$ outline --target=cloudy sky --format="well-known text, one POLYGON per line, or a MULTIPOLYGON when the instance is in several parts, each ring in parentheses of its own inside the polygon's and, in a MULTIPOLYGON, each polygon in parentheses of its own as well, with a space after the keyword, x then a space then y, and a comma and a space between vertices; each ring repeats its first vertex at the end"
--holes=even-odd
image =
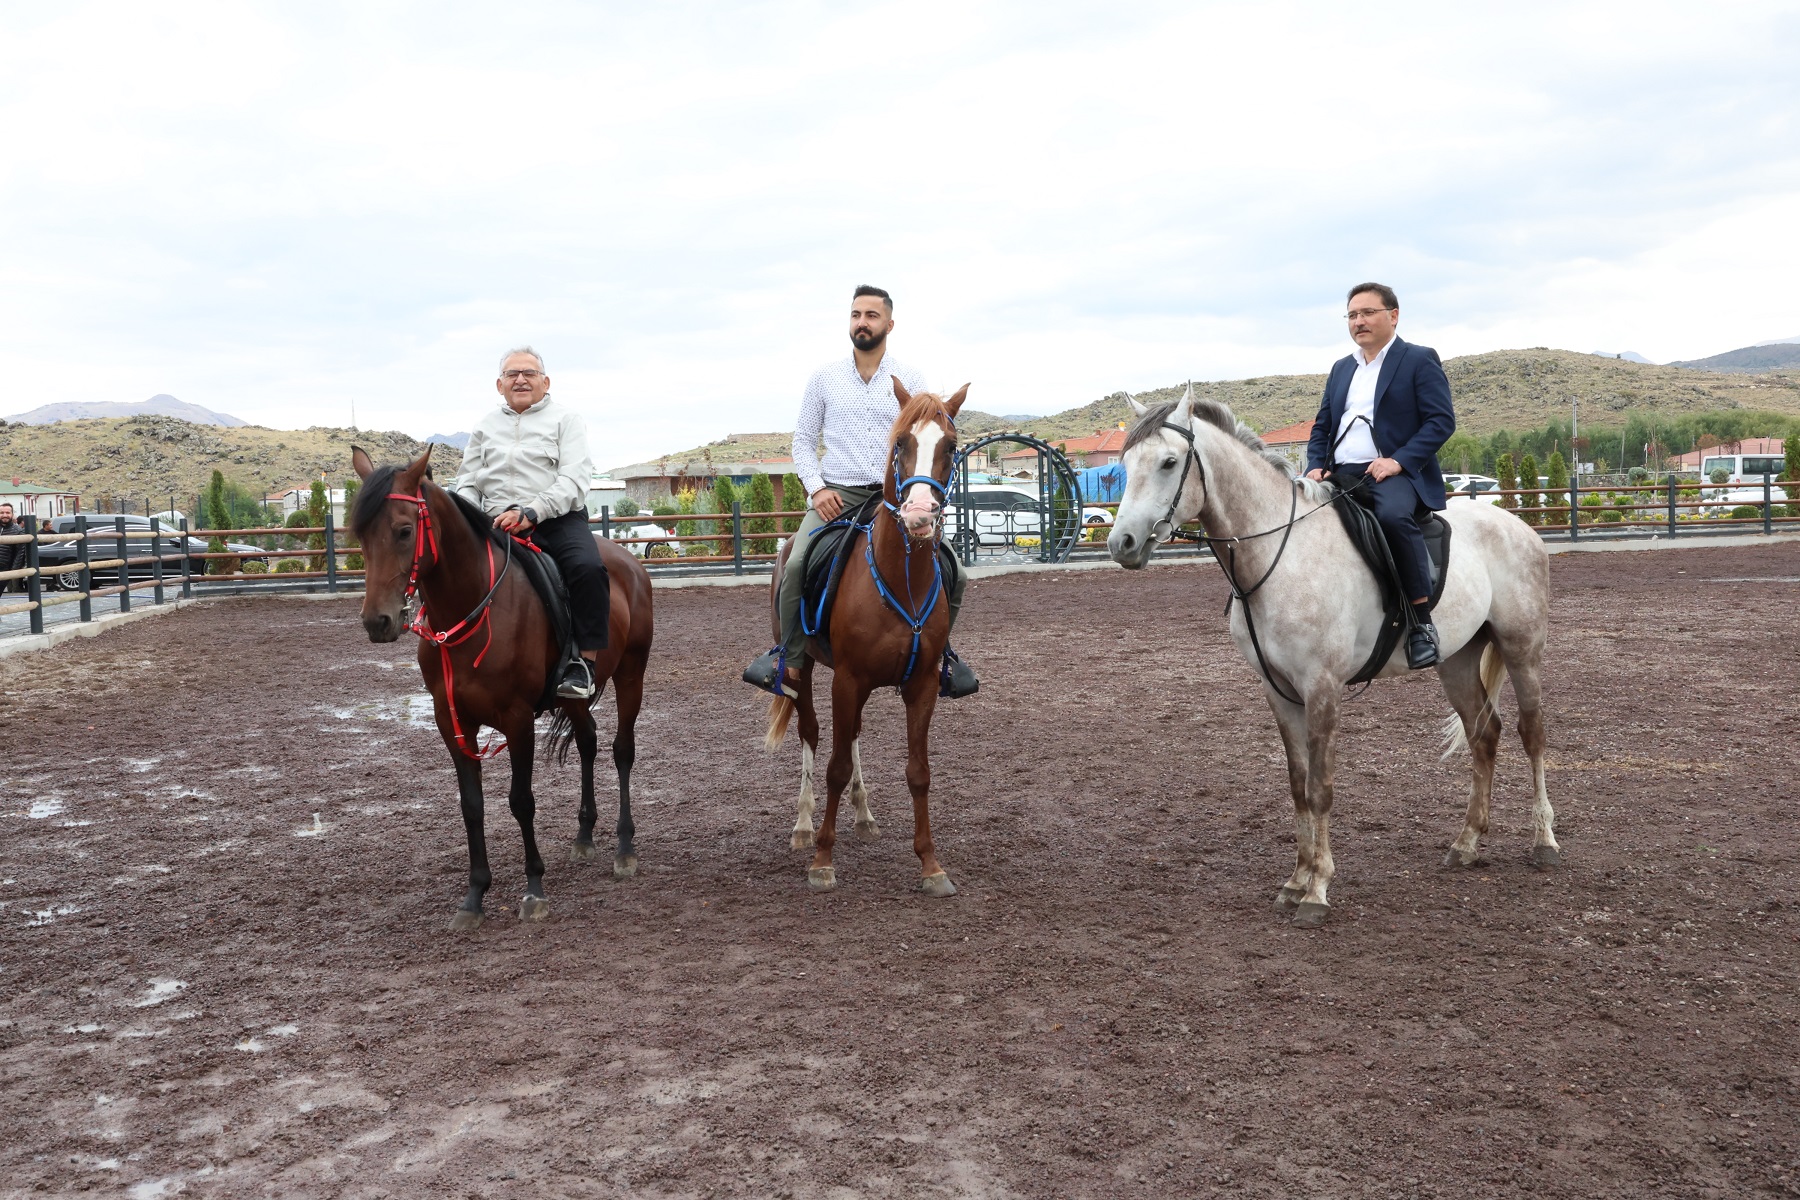
POLYGON ((1343 351, 1342 287, 1374 276, 1402 294, 1402 333, 1450 355, 1535 345, 1688 359, 1800 332, 1800 6, 1790 3, 1327 4, 817 3, 70 3, 0 3, 0 371, 15 382, 3 412, 60 399, 135 401, 161 391, 269 426, 349 425, 427 433, 466 429, 489 401, 497 352, 525 340, 546 353, 558 396, 588 414, 606 467, 737 432, 788 427, 808 373, 846 350, 845 315, 852 286, 872 281, 897 295, 895 351, 989 412, 1043 412, 1173 381, 1321 370, 1343 351))

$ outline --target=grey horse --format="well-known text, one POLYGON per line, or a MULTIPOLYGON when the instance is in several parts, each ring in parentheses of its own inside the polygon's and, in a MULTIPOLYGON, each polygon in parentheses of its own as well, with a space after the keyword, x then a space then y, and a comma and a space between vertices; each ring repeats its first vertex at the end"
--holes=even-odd
MULTIPOLYGON (((1327 891, 1335 870, 1328 832, 1335 764, 1334 746, 1343 687, 1373 653, 1384 617, 1377 582, 1330 508, 1336 489, 1300 477, 1224 404, 1194 397, 1191 386, 1180 401, 1151 408, 1131 400, 1138 417, 1122 455, 1128 480, 1107 549, 1125 568, 1141 569, 1177 526, 1196 519, 1248 598, 1231 604, 1230 633, 1239 650, 1258 672, 1284 741, 1296 821, 1296 864, 1275 902, 1300 925, 1319 925, 1329 913, 1327 891)), ((1465 825, 1448 852, 1446 866, 1473 866, 1486 830, 1501 720, 1496 706, 1501 685, 1510 673, 1519 710, 1519 733, 1530 762, 1535 789, 1533 863, 1545 869, 1561 862, 1546 790, 1541 682, 1549 598, 1547 551, 1536 533, 1500 506, 1466 504, 1444 513, 1453 530, 1449 575, 1435 613, 1443 657, 1436 670, 1455 712, 1444 722, 1445 757, 1467 748, 1474 760, 1465 825)), ((1407 673, 1404 638, 1379 675, 1407 673)))

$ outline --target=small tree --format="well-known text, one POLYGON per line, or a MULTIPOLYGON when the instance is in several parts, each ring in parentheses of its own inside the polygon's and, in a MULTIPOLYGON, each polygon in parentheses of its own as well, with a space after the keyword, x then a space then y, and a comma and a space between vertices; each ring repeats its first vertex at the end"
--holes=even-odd
MULTIPOLYGON (((1519 468, 1520 486, 1527 490, 1519 499, 1520 510, 1536 509, 1541 505, 1541 499, 1536 490, 1539 476, 1535 457, 1530 452, 1522 456, 1519 468)), ((1528 525, 1537 526, 1541 524, 1541 514, 1535 512, 1523 511, 1519 514, 1528 525)))
MULTIPOLYGON (((353 476, 345 480, 343 508, 345 519, 345 528, 339 531, 339 536, 344 546, 353 549, 361 545, 349 528, 361 480, 353 476)), ((364 568, 363 556, 359 553, 351 553, 344 559, 344 566, 351 570, 360 570, 364 568)))
MULTIPOLYGON (((693 499, 693 511, 698 517, 719 512, 715 491, 710 486, 696 490, 693 499)), ((710 540, 703 540, 686 549, 687 553, 693 555, 713 556, 719 552, 716 543, 710 540)), ((716 536, 720 530, 719 522, 711 520, 701 520, 694 523, 701 538, 716 536)))
MULTIPOLYGON (((1518 479, 1512 454, 1508 451, 1498 457, 1496 465, 1496 477, 1502 490, 1512 490, 1518 488, 1518 479)), ((1500 505, 1509 509, 1517 509, 1519 505, 1516 497, 1502 495, 1499 501, 1500 505)))
POLYGON ((620 496, 612 506, 612 514, 617 517, 632 517, 638 515, 639 507, 636 501, 629 496, 620 496))
MULTIPOLYGON (((748 491, 748 501, 744 509, 749 512, 763 514, 775 512, 773 483, 769 475, 760 473, 753 476, 748 491)), ((776 521, 773 517, 757 516, 746 522, 746 532, 753 534, 773 534, 776 530, 776 521)), ((746 550, 753 554, 774 554, 776 547, 775 539, 767 536, 751 540, 746 550)))
MULTIPOLYGON (((783 510, 802 511, 806 508, 807 500, 803 484, 795 473, 787 473, 782 476, 780 506, 783 510)), ((797 531, 803 518, 799 516, 782 518, 782 528, 784 532, 791 533, 797 531)))
POLYGON ((1552 512, 1548 515, 1550 520, 1557 524, 1566 524, 1568 516, 1567 504, 1555 504, 1557 499, 1566 499, 1569 480, 1567 464, 1561 452, 1557 450, 1552 453, 1546 466, 1547 485, 1551 494, 1545 498, 1552 502, 1552 512))
MULTIPOLYGON (((323 480, 313 480, 307 510, 308 524, 317 528, 324 526, 329 510, 329 498, 323 480)), ((326 538, 322 531, 309 536, 310 548, 322 552, 326 545, 326 538)), ((325 570, 325 556, 320 552, 309 559, 309 569, 316 571, 325 570)))
MULTIPOLYGON (((683 554, 693 554, 698 552, 695 547, 694 540, 698 532, 698 523, 692 520, 681 520, 676 522, 675 533, 682 546, 683 554)), ((697 488, 690 486, 677 494, 675 507, 678 514, 693 514, 696 510, 697 488)))
MULTIPOLYGON (((215 530, 229 529, 231 525, 222 470, 214 469, 204 501, 206 525, 215 530)), ((219 575, 236 573, 241 564, 237 560, 221 558, 208 559, 206 574, 219 575)), ((208 552, 223 553, 227 548, 222 537, 214 536, 208 540, 208 552)))

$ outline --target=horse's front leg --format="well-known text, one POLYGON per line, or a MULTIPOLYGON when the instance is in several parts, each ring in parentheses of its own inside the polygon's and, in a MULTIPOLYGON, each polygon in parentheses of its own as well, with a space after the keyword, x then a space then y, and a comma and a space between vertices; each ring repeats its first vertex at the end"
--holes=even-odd
POLYGON ((1296 862, 1293 872, 1280 888, 1275 901, 1277 909, 1291 913, 1305 896, 1310 884, 1310 863, 1300 849, 1305 843, 1311 827, 1307 794, 1309 756, 1305 707, 1293 704, 1265 686, 1266 696, 1277 722, 1285 750, 1290 788, 1296 823, 1296 862))
POLYGON ((833 750, 826 773, 827 799, 825 814, 816 835, 815 855, 808 873, 809 886, 814 890, 825 891, 835 887, 835 870, 833 860, 839 803, 852 774, 852 751, 859 733, 862 711, 869 695, 869 688, 840 665, 833 673, 833 750))
POLYGON ((520 903, 518 915, 521 920, 543 920, 549 915, 549 908, 543 887, 544 864, 536 841, 534 828, 535 802, 531 787, 535 737, 534 726, 529 711, 523 719, 514 721, 507 735, 512 772, 509 806, 519 824, 524 845, 527 885, 520 903))
POLYGON ((487 858, 484 829, 484 802, 482 790, 480 762, 461 752, 453 738, 447 738, 456 773, 469 850, 469 889, 461 905, 454 915, 450 927, 453 932, 477 929, 483 922, 483 898, 491 883, 491 873, 487 858))
POLYGON ((1335 872, 1329 839, 1329 817, 1334 795, 1335 743, 1339 704, 1336 686, 1316 688, 1308 694, 1305 712, 1307 752, 1306 811, 1297 822, 1297 857, 1304 868, 1296 871, 1296 878, 1305 877, 1306 889, 1296 905, 1294 923, 1305 926, 1319 926, 1329 914, 1327 891, 1335 872))
POLYGON ((812 685, 814 662, 809 658, 799 672, 796 704, 798 719, 798 731, 801 742, 801 775, 795 824, 791 833, 790 844, 792 849, 805 849, 815 846, 813 819, 815 808, 814 774, 820 732, 812 685))
POLYGON ((930 826, 929 797, 931 774, 929 756, 929 732, 937 695, 938 682, 935 673, 928 673, 923 681, 915 680, 905 693, 907 713, 908 755, 906 778, 913 802, 915 822, 914 848, 921 865, 920 890, 931 896, 946 897, 956 895, 956 887, 938 862, 930 826))
POLYGON ((854 835, 858 841, 870 842, 878 838, 879 828, 872 814, 868 801, 868 790, 864 779, 860 755, 860 737, 851 743, 851 760, 852 770, 849 786, 849 793, 855 816, 854 835))
POLYGON ((581 779, 581 795, 577 836, 571 847, 570 862, 590 862, 597 854, 594 838, 597 816, 594 770, 597 753, 597 728, 591 711, 583 701, 565 701, 563 707, 570 721, 580 761, 581 779))

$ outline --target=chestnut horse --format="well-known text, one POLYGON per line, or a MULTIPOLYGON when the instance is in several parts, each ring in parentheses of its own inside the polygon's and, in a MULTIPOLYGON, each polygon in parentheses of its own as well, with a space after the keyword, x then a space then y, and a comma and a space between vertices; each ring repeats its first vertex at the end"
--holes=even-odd
MULTIPOLYGON (((927 811, 930 779, 928 736, 939 688, 939 669, 949 634, 948 592, 938 559, 944 501, 955 459, 955 417, 966 397, 966 384, 946 402, 930 392, 911 397, 897 378, 892 382, 901 410, 891 430, 890 470, 884 484, 884 501, 866 527, 857 527, 830 618, 829 651, 809 639, 810 658, 800 672, 796 698, 777 697, 771 704, 765 749, 773 754, 785 738, 791 716, 798 709, 802 754, 801 788, 792 847, 817 847, 808 874, 809 887, 821 891, 835 888, 834 846, 839 802, 847 784, 851 789, 859 840, 872 840, 878 834, 862 780, 858 742, 863 708, 876 687, 896 686, 904 700, 907 716, 908 762, 906 776, 914 807, 914 849, 921 863, 920 889, 933 896, 952 896, 957 890, 937 860, 927 811), (833 749, 826 773, 827 804, 816 839, 812 827, 814 762, 820 733, 811 685, 813 660, 822 660, 832 668, 833 749)), ((795 549, 790 538, 777 561, 770 594, 774 606, 787 555, 795 549)), ((778 609, 775 636, 780 639, 778 609)))
MULTIPOLYGON (((408 629, 421 634, 417 661, 434 701, 436 724, 454 763, 469 846, 469 889, 450 926, 454 930, 475 929, 483 920, 483 897, 491 882, 485 843, 481 762, 503 748, 477 749, 478 730, 487 725, 503 734, 512 769, 509 803, 524 838, 527 884, 518 912, 521 920, 542 920, 549 914, 541 880, 545 869, 534 835, 535 800, 531 789, 536 710, 561 659, 549 616, 526 574, 510 558, 533 551, 512 544, 479 509, 429 481, 430 448, 406 467, 374 467, 364 450, 353 448, 353 466, 365 483, 350 520, 367 565, 362 620, 372 642, 392 642, 408 629), (409 622, 404 611, 416 592, 419 602, 417 619, 409 622)), ((630 775, 635 755, 634 731, 653 634, 650 581, 641 564, 611 540, 598 542, 611 582, 609 645, 594 663, 595 697, 558 700, 548 742, 565 759, 571 739, 580 753, 582 787, 579 830, 571 851, 572 862, 594 858, 596 724, 591 709, 609 677, 614 683, 618 722, 612 748, 620 790, 614 875, 635 876, 637 861, 630 805, 630 775)))

